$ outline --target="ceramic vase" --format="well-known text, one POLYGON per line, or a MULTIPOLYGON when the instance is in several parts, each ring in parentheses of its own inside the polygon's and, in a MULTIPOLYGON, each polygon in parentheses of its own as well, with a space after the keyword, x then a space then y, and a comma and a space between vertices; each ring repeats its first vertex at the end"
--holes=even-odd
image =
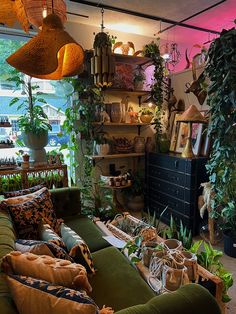
POLYGON ((153 152, 155 148, 155 145, 152 139, 152 137, 147 137, 145 147, 145 151, 146 153, 153 152))
POLYGON ((120 123, 122 120, 122 107, 120 103, 118 102, 113 102, 111 106, 111 121, 114 123, 120 123))
POLYGON ((145 149, 145 138, 140 136, 136 136, 134 139, 134 152, 137 153, 144 153, 145 149))

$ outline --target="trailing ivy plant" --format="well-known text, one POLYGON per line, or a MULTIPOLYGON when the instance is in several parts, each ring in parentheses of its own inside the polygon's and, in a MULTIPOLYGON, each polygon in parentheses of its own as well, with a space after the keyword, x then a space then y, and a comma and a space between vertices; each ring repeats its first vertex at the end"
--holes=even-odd
POLYGON ((143 52, 143 56, 151 58, 152 62, 154 66, 153 84, 151 86, 151 94, 155 101, 158 107, 162 107, 161 106, 163 102, 163 84, 164 72, 163 59, 160 54, 159 43, 159 38, 157 38, 157 43, 153 41, 150 43, 144 46, 143 52))
POLYGON ((215 39, 212 43, 208 52, 208 61, 205 69, 205 73, 208 77, 210 81, 210 85, 208 89, 208 105, 210 106, 211 118, 211 122, 209 128, 209 133, 213 141, 212 149, 209 161, 206 167, 209 174, 209 179, 215 193, 214 199, 212 202, 213 211, 212 212, 214 217, 222 216, 224 223, 223 227, 230 232, 232 236, 236 238, 236 165, 235 161, 236 157, 236 28, 228 30, 223 30, 219 38, 215 39))

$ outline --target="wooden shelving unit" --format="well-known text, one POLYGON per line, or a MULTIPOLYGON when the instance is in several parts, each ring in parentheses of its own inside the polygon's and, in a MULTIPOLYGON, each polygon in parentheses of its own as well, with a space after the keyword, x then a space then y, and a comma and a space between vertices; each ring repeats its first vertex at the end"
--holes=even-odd
POLYGON ((140 157, 145 156, 145 153, 124 153, 126 154, 119 153, 121 154, 99 155, 94 155, 90 156, 93 160, 108 159, 124 158, 135 157, 140 157))
POLYGON ((101 125, 108 126, 147 126, 151 124, 149 123, 121 123, 105 122, 94 122, 91 124, 96 125, 103 126, 101 125))
POLYGON ((113 54, 115 58, 115 61, 118 63, 133 64, 142 66, 147 64, 151 64, 152 63, 151 59, 147 57, 137 56, 127 55, 117 54, 113 54))
POLYGON ((106 92, 119 93, 125 93, 130 94, 136 96, 144 96, 150 94, 150 91, 142 90, 129 90, 127 89, 115 88, 110 87, 106 89, 106 92))

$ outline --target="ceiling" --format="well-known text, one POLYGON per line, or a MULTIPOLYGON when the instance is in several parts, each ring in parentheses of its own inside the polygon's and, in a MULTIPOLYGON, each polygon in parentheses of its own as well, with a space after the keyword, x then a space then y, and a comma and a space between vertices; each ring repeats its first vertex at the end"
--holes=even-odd
MULTIPOLYGON (((92 3, 99 4, 99 8, 77 3, 75 1, 67 1, 67 11, 88 16, 88 18, 75 16, 68 14, 68 21, 97 26, 101 25, 101 10, 102 4, 138 12, 150 15, 162 17, 176 21, 180 21, 210 6, 220 2, 220 0, 141 0, 134 0, 130 1, 126 0, 121 0, 117 1, 111 0, 90 0, 92 3)), ((165 23, 149 19, 134 16, 108 10, 105 10, 104 17, 104 23, 107 29, 137 34, 150 37, 154 37, 155 34, 165 40, 183 42, 202 43, 217 36, 207 33, 177 26, 159 35, 157 31, 171 25, 165 23)), ((224 28, 230 28, 234 26, 234 20, 236 17, 236 0, 228 0, 213 8, 185 22, 185 23, 213 30, 220 31, 224 28)))

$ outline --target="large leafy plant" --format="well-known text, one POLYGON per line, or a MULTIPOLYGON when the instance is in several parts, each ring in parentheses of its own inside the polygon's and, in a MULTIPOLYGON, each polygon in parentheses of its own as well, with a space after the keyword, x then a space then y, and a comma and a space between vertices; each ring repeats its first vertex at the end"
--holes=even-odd
POLYGON ((233 284, 233 278, 232 274, 228 272, 220 261, 220 259, 224 252, 214 249, 211 244, 207 244, 205 241, 203 244, 204 250, 199 251, 200 248, 202 244, 202 240, 199 241, 195 242, 190 249, 191 252, 197 255, 197 260, 200 265, 212 273, 218 276, 223 282, 223 286, 222 301, 225 302, 229 302, 231 299, 228 294, 228 290, 233 284))
POLYGON ((19 71, 14 70, 8 81, 15 82, 16 90, 22 87, 26 97, 22 98, 16 97, 11 100, 9 106, 16 104, 17 106, 17 110, 24 109, 24 115, 20 116, 18 120, 19 126, 21 131, 27 133, 31 132, 35 134, 39 134, 49 130, 51 130, 51 126, 48 122, 48 118, 43 109, 38 103, 48 103, 42 98, 43 93, 39 91, 39 86, 36 84, 32 84, 32 78, 28 76, 22 75, 19 71))
POLYGON ((209 174, 209 178, 215 194, 212 204, 213 209, 212 213, 216 217, 220 215, 224 218, 224 228, 230 231, 232 236, 236 238, 236 165, 235 161, 236 153, 236 147, 235 143, 236 135, 236 28, 228 30, 223 30, 219 38, 215 39, 211 45, 208 54, 208 61, 206 66, 205 73, 208 77, 211 83, 208 89, 208 105, 210 106, 211 120, 209 131, 210 135, 213 140, 213 144, 210 159, 207 165, 207 169, 209 174))

